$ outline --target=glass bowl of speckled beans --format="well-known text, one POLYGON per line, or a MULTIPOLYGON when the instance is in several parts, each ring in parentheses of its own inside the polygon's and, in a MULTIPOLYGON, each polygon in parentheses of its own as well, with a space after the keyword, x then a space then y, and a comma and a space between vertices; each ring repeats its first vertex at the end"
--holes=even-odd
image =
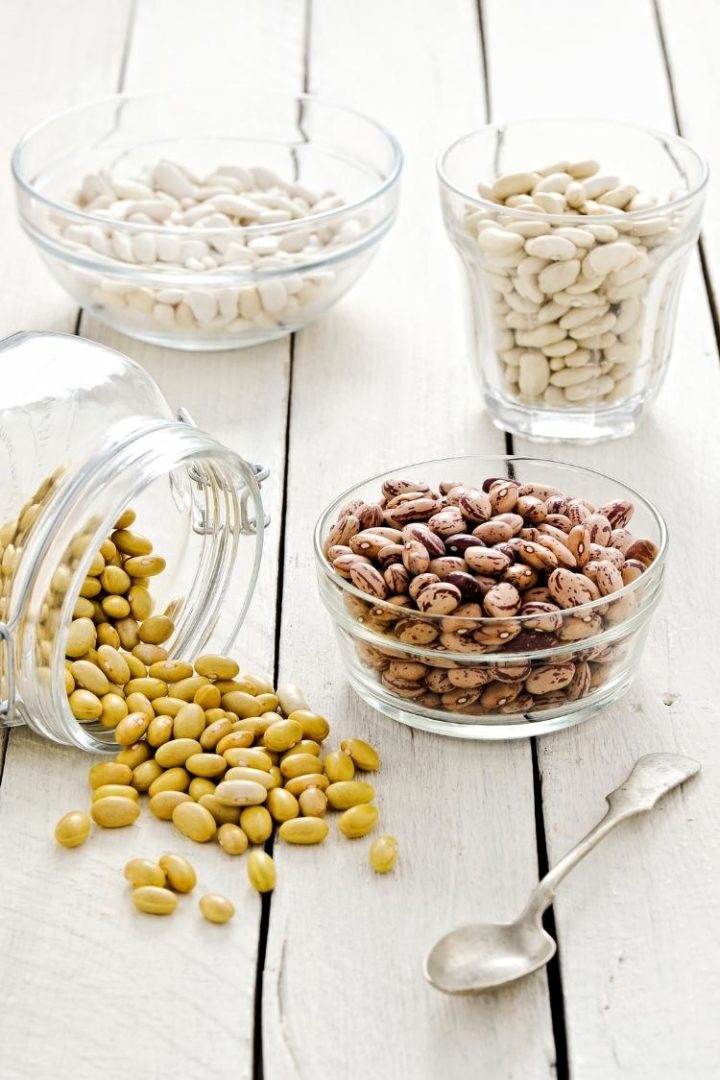
POLYGON ((663 519, 653 504, 623 483, 587 469, 546 460, 500 456, 455 458, 411 465, 371 478, 346 491, 323 512, 315 530, 315 553, 321 598, 333 622, 349 682, 361 698, 386 715, 414 727, 461 738, 502 739, 549 733, 581 722, 626 692, 637 671, 651 619, 662 593, 668 537, 663 519))
POLYGON ((402 154, 394 136, 369 117, 307 95, 278 95, 228 89, 118 95, 60 113, 31 130, 18 144, 12 160, 20 222, 55 278, 79 304, 116 330, 155 344, 193 350, 228 349, 260 343, 300 329, 332 307, 364 272, 397 213, 402 154))

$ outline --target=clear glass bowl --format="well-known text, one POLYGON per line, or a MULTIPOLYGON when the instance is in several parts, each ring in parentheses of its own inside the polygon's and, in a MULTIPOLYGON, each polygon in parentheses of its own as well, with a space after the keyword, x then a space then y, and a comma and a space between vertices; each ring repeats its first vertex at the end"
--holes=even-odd
POLYGON ((164 346, 200 350, 241 347, 280 337, 300 328, 331 308, 363 273, 397 213, 402 156, 397 140, 376 122, 351 110, 305 95, 274 95, 228 89, 120 95, 65 111, 36 126, 19 143, 12 159, 20 221, 56 279, 80 305, 119 332, 164 346), (176 161, 198 176, 211 174, 220 166, 264 166, 282 178, 318 194, 334 191, 344 204, 286 222, 241 227, 209 225, 167 227, 160 222, 117 220, 111 207, 88 213, 73 203, 85 176, 102 172, 116 180, 135 180, 161 160, 176 161), (279 251, 251 262, 250 244, 260 238, 282 240, 279 251), (177 249, 190 254, 190 267, 163 260, 160 255, 177 260, 177 249))
POLYGON ((350 683, 361 698, 383 713, 412 727, 462 738, 505 739, 549 733, 581 722, 628 690, 639 663, 652 614, 662 593, 667 543, 665 522, 652 504, 624 484, 594 471, 556 462, 509 456, 456 458, 410 465, 367 480, 343 493, 321 515, 315 530, 315 555, 321 598, 332 619, 350 683), (540 484, 602 507, 616 500, 629 500, 635 508, 629 528, 636 538, 651 540, 658 550, 655 559, 638 578, 616 592, 592 602, 549 615, 536 612, 504 618, 431 615, 383 600, 374 600, 336 572, 325 557, 327 536, 341 509, 350 501, 377 502, 383 481, 396 477, 417 481, 437 490, 441 481, 452 480, 478 488, 487 477, 510 477, 521 483, 540 484))
POLYGON ((537 120, 484 127, 457 140, 441 156, 438 163, 442 208, 447 232, 465 267, 471 355, 482 384, 485 403, 497 427, 533 438, 594 440, 631 434, 643 409, 658 394, 670 358, 679 291, 688 259, 698 238, 708 172, 706 161, 680 137, 626 124, 596 120, 537 120), (514 198, 512 207, 495 201, 490 189, 497 176, 532 171, 563 173, 563 166, 590 159, 600 162, 600 175, 614 174, 617 184, 632 185, 641 193, 627 212, 597 203, 604 193, 591 200, 591 213, 552 213, 552 205, 529 208, 524 196, 514 198), (583 230, 582 234, 565 234, 555 264, 537 247, 567 228, 583 230), (644 196, 657 197, 652 206, 644 196))

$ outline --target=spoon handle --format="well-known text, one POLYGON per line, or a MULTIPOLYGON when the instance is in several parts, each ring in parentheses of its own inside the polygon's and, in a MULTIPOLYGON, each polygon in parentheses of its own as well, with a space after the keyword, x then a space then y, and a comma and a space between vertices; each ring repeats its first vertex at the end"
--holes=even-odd
POLYGON ((608 810, 605 815, 576 846, 557 863, 540 882, 531 895, 527 910, 531 911, 539 917, 553 901, 556 888, 564 878, 609 832, 626 819, 650 811, 664 795, 700 771, 701 765, 691 758, 671 753, 652 753, 639 758, 624 783, 607 796, 608 810))

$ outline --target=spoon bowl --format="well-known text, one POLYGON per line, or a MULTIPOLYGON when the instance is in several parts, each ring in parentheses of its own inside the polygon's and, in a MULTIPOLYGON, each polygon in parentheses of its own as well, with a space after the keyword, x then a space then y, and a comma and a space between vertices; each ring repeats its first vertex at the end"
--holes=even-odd
POLYGON ((608 811, 595 826, 536 886, 523 913, 512 923, 466 925, 445 935, 426 954, 423 973, 430 984, 447 994, 464 994, 487 991, 522 978, 547 964, 556 952, 556 943, 542 927, 542 913, 552 904, 557 885, 608 833, 623 821, 651 810, 662 797, 700 771, 700 763, 682 755, 667 753, 653 753, 640 758, 623 784, 607 796, 608 811))
POLYGON ((556 952, 556 943, 535 919, 522 918, 512 923, 467 925, 452 931, 436 942, 426 955, 424 966, 425 977, 436 988, 448 994, 464 994, 489 990, 523 977, 547 964, 556 952))

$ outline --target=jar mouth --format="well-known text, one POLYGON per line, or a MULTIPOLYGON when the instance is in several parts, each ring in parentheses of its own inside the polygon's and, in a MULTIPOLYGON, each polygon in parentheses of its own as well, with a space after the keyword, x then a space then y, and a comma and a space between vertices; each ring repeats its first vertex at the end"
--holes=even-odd
MULTIPOLYGON (((167 647, 170 656, 197 655, 212 635, 229 633, 229 640, 219 643, 218 651, 228 652, 247 611, 259 566, 262 547, 262 526, 258 525, 252 563, 239 559, 239 544, 248 524, 246 501, 252 504, 258 524, 263 521, 260 497, 253 471, 237 454, 187 423, 163 420, 125 434, 124 438, 109 439, 104 452, 97 455, 92 466, 69 478, 54 508, 60 528, 45 532, 27 561, 39 569, 31 571, 28 626, 23 653, 30 663, 39 642, 39 611, 50 595, 50 582, 57 568, 67 564, 72 543, 79 538, 84 552, 72 567, 70 581, 57 608, 56 627, 43 685, 36 687, 37 701, 26 695, 21 708, 31 726, 57 740, 95 752, 117 750, 113 730, 96 721, 83 724, 72 715, 64 685, 66 633, 88 569, 102 541, 110 535, 121 512, 157 482, 168 480, 168 504, 174 496, 172 486, 179 476, 186 480, 185 502, 177 508, 184 514, 199 473, 202 484, 201 497, 206 516, 200 521, 201 532, 184 568, 180 613, 175 620, 175 629, 167 647), (227 591, 243 570, 247 580, 238 579, 246 591, 232 610, 232 624, 220 625, 221 610, 227 602, 227 591), (97 510, 85 509, 91 494, 95 493, 97 510)), ((194 518, 189 528, 196 533, 194 518)))
POLYGON ((687 207, 706 189, 709 178, 709 165, 707 159, 690 143, 678 135, 625 121, 610 121, 595 117, 553 118, 512 121, 507 124, 486 124, 459 137, 441 152, 436 160, 436 171, 441 185, 479 210, 497 212, 507 215, 509 220, 532 221, 565 226, 585 224, 612 225, 619 220, 627 223, 640 222, 687 207), (628 212, 615 210, 604 214, 583 215, 574 213, 552 214, 506 206, 483 197, 456 184, 450 179, 448 159, 452 153, 479 136, 494 131, 501 133, 505 128, 526 125, 540 126, 558 122, 572 122, 585 126, 601 123, 650 136, 671 147, 681 147, 692 155, 699 170, 698 179, 680 196, 647 208, 628 212))
MULTIPOLYGON (((514 455, 483 455, 473 458, 435 459, 420 463, 407 463, 390 471, 386 471, 350 487, 323 510, 315 526, 313 542, 317 569, 330 583, 349 595, 372 605, 377 611, 398 617, 405 615, 438 626, 454 617, 452 613, 445 615, 427 613, 414 609, 402 609, 399 616, 397 606, 384 600, 376 599, 356 587, 347 579, 336 573, 324 555, 323 546, 330 525, 334 523, 338 510, 368 484, 379 486, 384 479, 404 472, 447 464, 450 469, 456 466, 459 471, 473 461, 491 466, 496 465, 505 467, 511 479, 514 466, 556 466, 567 469, 581 477, 585 475, 616 483, 604 473, 565 462, 514 455)), ((609 603, 634 594, 640 589, 646 590, 650 582, 654 588, 661 583, 668 545, 668 533, 664 519, 653 503, 630 486, 616 482, 652 516, 658 534, 658 554, 648 568, 636 579, 610 595, 584 604, 562 610, 563 618, 576 617, 582 619, 609 603)), ((511 621, 523 625, 539 617, 535 614, 498 617, 482 616, 454 616, 479 628, 496 628, 511 621)), ((468 654, 462 654, 463 660, 468 661, 468 654)))
MULTIPOLYGON (((93 225, 108 225, 128 231, 156 231, 164 236, 179 236, 185 239, 209 235, 266 235, 315 225, 326 225, 343 218, 349 213, 361 211, 380 198, 398 182, 403 167, 403 154, 398 140, 389 129, 363 112, 342 104, 309 94, 292 95, 300 111, 305 106, 316 106, 364 122, 382 138, 390 152, 391 163, 386 176, 367 194, 340 207, 278 224, 243 226, 155 228, 151 225, 123 222, 102 213, 88 213, 44 194, 26 173, 22 162, 23 154, 33 139, 58 122, 68 118, 79 117, 98 107, 117 105, 119 110, 129 103, 174 98, 180 101, 189 95, 229 94, 234 88, 226 87, 201 87, 164 93, 148 91, 110 95, 74 106, 56 113, 35 125, 20 139, 12 154, 11 172, 18 187, 51 210, 75 218, 78 222, 93 225)), ((263 98, 279 101, 289 95, 263 94, 263 98)), ((266 143, 288 145, 284 140, 265 139, 266 143)), ((244 92, 241 86, 234 89, 240 95, 244 92)))

